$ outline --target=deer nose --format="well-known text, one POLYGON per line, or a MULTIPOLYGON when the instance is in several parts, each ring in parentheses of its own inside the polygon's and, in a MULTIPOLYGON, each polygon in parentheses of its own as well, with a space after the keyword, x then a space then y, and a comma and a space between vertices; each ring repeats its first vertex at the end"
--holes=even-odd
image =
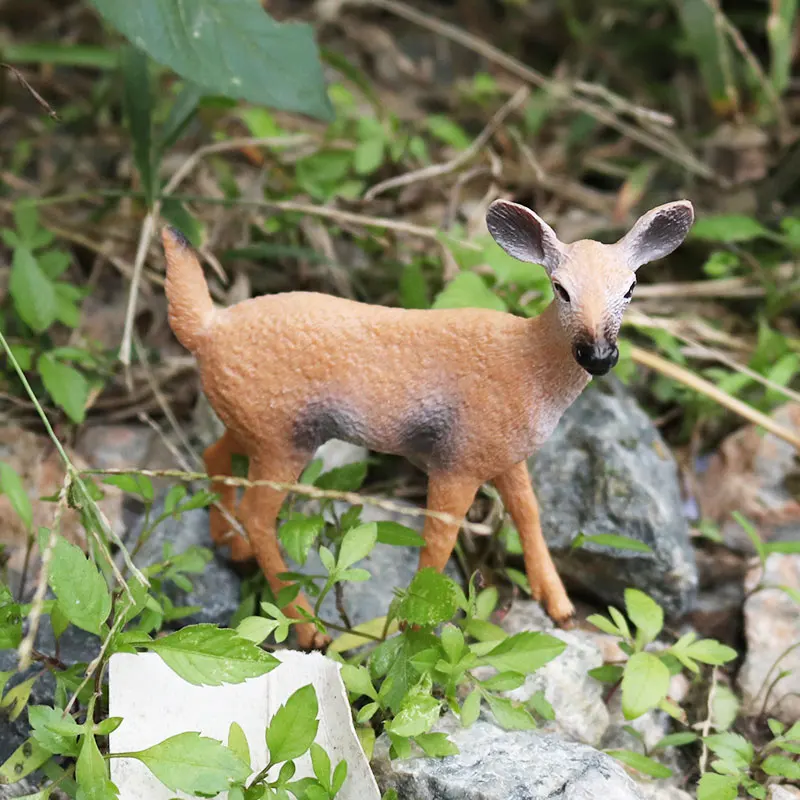
POLYGON ((578 364, 593 376, 605 375, 617 364, 619 357, 618 347, 614 344, 591 342, 593 343, 584 342, 574 345, 574 357, 578 364))

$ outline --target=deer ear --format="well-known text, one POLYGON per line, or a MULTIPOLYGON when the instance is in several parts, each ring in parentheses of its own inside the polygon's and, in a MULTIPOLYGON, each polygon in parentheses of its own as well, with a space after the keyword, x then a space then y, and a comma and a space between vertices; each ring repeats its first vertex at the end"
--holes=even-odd
POLYGON ((643 265, 669 255, 684 241, 694 221, 693 205, 685 199, 656 207, 640 217, 631 229, 616 245, 622 252, 629 268, 634 271, 643 265))
POLYGON ((531 210, 523 206, 509 201, 497 200, 488 208, 486 220, 488 229, 495 240, 506 253, 519 260, 542 265, 549 274, 558 267, 564 247, 550 226, 531 210))

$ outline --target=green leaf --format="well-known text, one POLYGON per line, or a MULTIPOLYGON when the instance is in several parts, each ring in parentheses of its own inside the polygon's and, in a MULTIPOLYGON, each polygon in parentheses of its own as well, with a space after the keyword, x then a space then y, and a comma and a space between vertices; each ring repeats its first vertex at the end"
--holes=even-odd
POLYGON ((155 777, 173 791, 178 791, 193 795, 213 796, 228 789, 231 785, 245 781, 250 776, 251 768, 236 753, 215 739, 204 737, 195 732, 185 732, 171 737, 146 749, 131 753, 126 753, 125 757, 135 758, 145 764, 155 777))
POLYGON ((236 628, 237 634, 243 638, 256 644, 260 644, 274 631, 280 626, 280 621, 259 616, 251 616, 243 618, 236 628))
POLYGON ((784 777, 791 781, 800 781, 800 763, 789 757, 777 754, 772 754, 767 757, 761 765, 761 769, 768 775, 784 777))
MULTIPOLYGON (((57 532, 48 572, 48 584, 57 597, 59 610, 68 618, 70 622, 83 630, 99 635, 101 626, 106 622, 111 610, 111 596, 104 578, 93 562, 86 557, 79 547, 70 543, 57 532)), ((40 549, 43 553, 51 536, 49 531, 42 529, 39 540, 40 549)))
POLYGON ((347 762, 343 760, 337 764, 332 777, 331 790, 333 795, 337 794, 341 789, 347 777, 348 769, 347 762))
POLYGON ((642 645, 652 642, 660 632, 663 626, 664 617, 663 610, 653 599, 640 590, 629 588, 624 592, 627 615, 637 627, 637 642, 642 645))
POLYGON ((377 541, 382 544, 398 546, 424 547, 425 543, 425 539, 416 531, 396 522, 390 521, 379 521, 377 524, 377 541))
POLYGON ((524 706, 507 698, 499 697, 487 693, 486 698, 497 723, 506 730, 528 730, 536 728, 536 723, 531 715, 524 706))
POLYGON ((320 745, 313 743, 310 748, 310 754, 314 773, 317 779, 326 790, 330 790, 331 770, 331 763, 330 758, 325 750, 320 745))
POLYGON ((625 639, 632 640, 633 638, 629 627, 627 621, 622 613, 615 606, 609 606, 608 611, 613 621, 625 639))
POLYGON ((79 424, 84 421, 89 393, 89 385, 86 379, 79 371, 72 367, 55 360, 50 354, 44 353, 37 361, 37 369, 45 387, 54 402, 63 409, 72 421, 79 424))
POLYGON ((373 549, 377 540, 377 527, 375 523, 367 523, 351 529, 345 534, 340 547, 337 562, 337 569, 344 570, 367 556, 373 549))
POLYGON ((8 499, 15 512, 28 530, 32 529, 33 521, 33 512, 31 502, 19 476, 9 464, 0 461, 0 490, 8 499))
POLYGON ((758 238, 773 236, 771 232, 751 217, 743 215, 735 215, 704 216, 697 220, 690 235, 696 238, 711 242, 728 243, 751 241, 758 238))
POLYGON ((472 272, 461 272, 437 295, 432 306, 435 309, 458 308, 486 308, 501 311, 506 311, 506 305, 486 284, 478 275, 472 272))
POLYGON ((176 98, 170 109, 169 114, 160 131, 157 145, 159 153, 166 151, 176 142, 194 115, 198 105, 204 94, 204 90, 199 86, 191 81, 187 81, 176 98))
POLYGON ((417 625, 432 626, 451 619, 458 608, 456 587, 451 579, 430 567, 418 571, 398 604, 397 613, 398 619, 417 625))
POLYGON ((153 162, 152 125, 151 118, 152 104, 147 55, 135 47, 127 47, 122 50, 121 63, 124 91, 124 104, 128 125, 133 143, 133 154, 148 208, 152 207, 155 195, 155 166, 153 162))
POLYGON ((317 719, 318 703, 313 685, 310 684, 301 688, 291 695, 275 714, 270 722, 266 737, 271 763, 279 763, 302 756, 310 747, 316 736, 319 723, 317 719))
POLYGON ((33 738, 29 738, 18 747, 8 758, 4 763, 0 764, 0 786, 7 784, 12 784, 21 780, 36 770, 52 757, 50 751, 40 746, 33 738))
POLYGON ((531 707, 544 719, 550 721, 555 720, 555 712, 552 706, 545 696, 544 691, 540 690, 533 694, 528 702, 531 707))
POLYGON ((735 776, 720 775, 710 772, 706 772, 701 778, 698 784, 697 800, 735 800, 738 796, 739 779, 735 776))
POLYGON ((446 733, 425 733, 414 737, 416 742, 428 757, 440 758, 459 754, 459 748, 448 737, 446 733))
POLYGON ((88 734, 84 736, 77 762, 75 775, 79 787, 78 800, 114 800, 119 795, 115 786, 110 780, 108 774, 108 767, 105 760, 100 752, 93 734, 88 734))
POLYGON ((577 545, 573 544, 573 548, 588 543, 595 544, 621 550, 628 550, 649 553, 653 552, 652 548, 643 542, 633 538, 616 534, 605 534, 587 535, 579 534, 580 538, 576 537, 577 545))
MULTIPOLYGON (((127 493, 138 495, 146 502, 152 502, 154 498, 154 489, 151 481, 147 476, 136 473, 128 473, 124 474, 112 475, 103 478, 103 483, 117 487, 127 493)), ((174 510, 174 507, 168 510, 174 510)))
POLYGON ((36 333, 42 333, 56 320, 57 300, 54 285, 40 267, 32 252, 25 247, 17 247, 14 251, 8 287, 17 315, 36 333))
POLYGON ((326 120, 332 117, 331 106, 326 93, 319 56, 311 27, 305 24, 276 22, 263 9, 257 0, 228 0, 224 4, 213 0, 139 0, 134 4, 120 3, 115 0, 91 0, 107 21, 154 59, 216 94, 288 111, 295 111, 326 120))
POLYGON ((731 727, 736 719, 740 705, 739 701, 735 694, 727 686, 719 685, 711 702, 711 715, 713 727, 717 730, 726 730, 731 727))
POLYGON ((251 764, 251 759, 249 745, 245 733, 239 724, 234 721, 230 725, 228 737, 228 748, 245 764, 251 764))
POLYGON ((288 520, 282 524, 279 530, 279 537, 289 557, 300 565, 305 564, 310 550, 325 525, 324 519, 320 514, 309 517, 303 516, 288 520))
POLYGON ((554 659, 563 652, 566 647, 566 642, 549 635, 539 632, 523 631, 504 640, 482 658, 482 661, 501 671, 510 671, 528 675, 554 659))
POLYGON ((425 676, 421 681, 408 692, 394 718, 387 724, 386 729, 397 736, 406 737, 415 737, 428 731, 439 718, 440 710, 440 701, 431 695, 431 681, 429 676, 425 676))
POLYGON ((367 696, 376 701, 378 696, 371 679, 368 670, 363 666, 357 666, 349 664, 344 664, 341 668, 341 676, 348 691, 357 696, 367 696))
MULTIPOLYGON (((20 606, 15 602, 8 587, 0 582, 0 651, 7 649, 16 649, 20 644, 22 637, 22 615, 20 606)), ((0 697, 2 697, 3 688, 8 676, 3 677, 6 673, 0 671, 0 697)))
POLYGON ((764 544, 765 551, 768 553, 795 554, 800 554, 800 541, 778 541, 774 542, 769 542, 764 544))
POLYGON ((382 165, 385 155, 385 139, 376 137, 359 142, 356 147, 354 154, 354 167, 357 174, 362 175, 369 175, 376 171, 382 165))
POLYGON ((623 637, 622 633, 611 621, 599 614, 592 614, 587 617, 587 621, 603 632, 615 636, 623 637))
POLYGON ((315 484, 318 488, 337 491, 358 491, 366 478, 368 465, 365 461, 345 465, 334 468, 320 475, 315 484))
POLYGON ((250 678, 268 673, 280 664, 276 658, 240 636, 233 630, 220 628, 206 623, 188 626, 166 636, 145 644, 149 649, 157 653, 167 665, 181 677, 194 685, 218 686, 224 683, 240 683, 250 678))
POLYGON ((604 752, 621 762, 631 767, 641 773, 656 778, 666 778, 672 776, 672 770, 651 758, 637 752, 622 749, 620 750, 608 750, 604 752))
POLYGON ((424 309, 429 307, 428 284, 419 261, 415 260, 405 265, 401 274, 399 284, 399 291, 402 304, 404 308, 415 309, 424 309))
POLYGON ((766 31, 770 46, 770 78, 776 94, 781 95, 788 87, 791 75, 794 48, 793 41, 795 31, 797 10, 797 0, 773 0, 766 24, 766 31))
POLYGON ((482 695, 478 689, 474 689, 466 698, 462 704, 460 717, 462 726, 467 727, 471 725, 479 718, 482 695))
POLYGON ((754 754, 753 745, 741 735, 730 732, 725 732, 705 737, 704 741, 710 750, 723 760, 743 770, 748 769, 753 760, 754 754))
POLYGON ((522 673, 511 671, 500 672, 480 682, 482 687, 487 690, 502 692, 513 690, 520 687, 525 683, 526 677, 522 673))
POLYGON ((77 756, 79 752, 77 737, 85 730, 73 721, 71 717, 62 720, 62 711, 48 706, 28 706, 28 717, 34 739, 44 748, 57 755, 77 756))
POLYGON ((706 664, 715 665, 722 665, 736 659, 737 653, 735 650, 716 641, 711 639, 704 639, 693 643, 686 647, 685 652, 689 657, 706 664))
POLYGON ((650 751, 664 750, 668 747, 676 747, 685 745, 697 741, 698 737, 694 732, 679 732, 666 735, 655 744, 650 751))
POLYGON ((656 706, 666 695, 669 688, 670 674, 668 669, 658 657, 646 652, 639 652, 631 656, 625 667, 622 682, 622 705, 625 718, 629 720, 637 718, 656 706))
POLYGON ((600 667, 594 668, 588 671, 589 676, 601 682, 613 684, 618 682, 622 678, 624 671, 623 666, 609 664, 605 664, 600 667))

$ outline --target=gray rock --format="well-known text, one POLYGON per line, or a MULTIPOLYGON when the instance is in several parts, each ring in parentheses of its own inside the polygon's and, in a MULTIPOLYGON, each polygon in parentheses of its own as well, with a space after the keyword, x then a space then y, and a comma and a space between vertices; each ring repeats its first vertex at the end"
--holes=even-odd
MULTIPOLYGON (((173 603, 183 606, 199 606, 200 610, 180 620, 180 624, 210 623, 226 626, 237 609, 240 601, 240 579, 229 562, 217 552, 201 573, 188 575, 193 587, 192 592, 185 592, 170 583, 166 589, 173 603)), ((168 542, 177 555, 194 546, 198 546, 213 549, 209 529, 208 511, 204 509, 195 509, 182 514, 179 520, 170 517, 159 525, 135 557, 134 562, 140 569, 163 560, 163 545, 168 542)), ((151 513, 151 520, 163 513, 165 492, 156 497, 151 513)), ((129 541, 129 548, 137 541, 145 523, 142 518, 133 529, 133 535, 129 541)))
MULTIPOLYGON (((12 800, 12 798, 19 798, 34 793, 38 788, 26 778, 13 784, 4 786, 0 785, 0 800, 12 800)), ((0 731, 0 740, 3 734, 0 731)))
MULTIPOLYGON (((417 571, 419 556, 419 548, 377 544, 367 558, 359 562, 356 566, 367 570, 373 577, 368 581, 344 584, 342 589, 344 608, 351 624, 357 625, 386 614, 396 591, 407 588, 417 571)), ((377 507, 364 505, 361 515, 362 522, 385 521, 394 521, 418 531, 422 528, 421 518, 408 516, 377 507)), ((344 623, 337 607, 335 594, 331 591, 323 602, 320 611, 321 618, 339 624, 344 623)), ((297 570, 309 575, 318 575, 326 573, 316 552, 312 552, 304 566, 297 570)), ((463 579, 455 562, 451 560, 444 571, 463 586, 463 579)), ((349 507, 345 504, 335 504, 337 514, 343 514, 349 507)))
POLYGON ((524 631, 543 631, 565 642, 567 647, 558 657, 527 677, 522 687, 505 693, 507 697, 524 702, 541 690, 555 712, 555 720, 544 726, 543 730, 556 732, 569 739, 598 747, 609 724, 609 713, 603 700, 603 685, 589 676, 588 670, 601 666, 603 659, 600 649, 589 634, 581 630, 565 631, 556 629, 539 604, 531 601, 523 601, 515 603, 500 625, 511 635, 524 631))
POLYGON ((797 603, 780 589, 770 588, 753 592, 757 585, 786 586, 800 592, 800 554, 773 554, 768 557, 763 577, 760 565, 753 568, 745 578, 745 592, 752 592, 745 603, 744 612, 747 655, 737 678, 742 694, 744 712, 756 716, 760 714, 769 690, 769 699, 766 703, 767 714, 790 724, 800 718, 800 649, 796 646, 800 639, 800 615, 797 603))
POLYGON ((441 759, 423 757, 391 761, 388 756, 389 742, 384 734, 376 743, 372 766, 382 791, 393 787, 404 800, 557 800, 594 800, 599 797, 617 800, 642 800, 642 795, 621 766, 608 756, 585 745, 567 742, 555 736, 532 731, 505 731, 480 720, 466 730, 449 714, 435 729, 448 733, 460 750, 458 755, 441 759))
POLYGON ((653 424, 617 381, 600 381, 588 388, 563 417, 552 437, 529 462, 541 510, 543 531, 562 577, 604 602, 621 603, 625 587, 637 587, 650 593, 670 616, 679 616, 692 608, 698 585, 697 570, 682 505, 676 464, 653 424), (580 531, 587 535, 613 533, 631 537, 651 547, 652 554, 589 545, 571 552, 569 546, 580 531))
POLYGON ((643 800, 693 800, 692 795, 676 787, 668 786, 664 787, 656 784, 646 784, 644 783, 640 785, 640 790, 642 794, 643 800))

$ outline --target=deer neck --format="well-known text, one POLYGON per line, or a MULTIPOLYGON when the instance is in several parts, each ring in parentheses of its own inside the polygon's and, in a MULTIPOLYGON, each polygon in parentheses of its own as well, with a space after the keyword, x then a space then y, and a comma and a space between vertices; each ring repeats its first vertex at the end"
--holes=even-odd
POLYGON ((537 447, 547 439, 564 413, 580 394, 592 378, 575 360, 572 351, 572 336, 564 328, 559 318, 557 306, 554 301, 537 317, 530 320, 527 341, 528 346, 527 371, 529 378, 529 388, 530 408, 529 421, 532 437, 532 446, 537 447))

